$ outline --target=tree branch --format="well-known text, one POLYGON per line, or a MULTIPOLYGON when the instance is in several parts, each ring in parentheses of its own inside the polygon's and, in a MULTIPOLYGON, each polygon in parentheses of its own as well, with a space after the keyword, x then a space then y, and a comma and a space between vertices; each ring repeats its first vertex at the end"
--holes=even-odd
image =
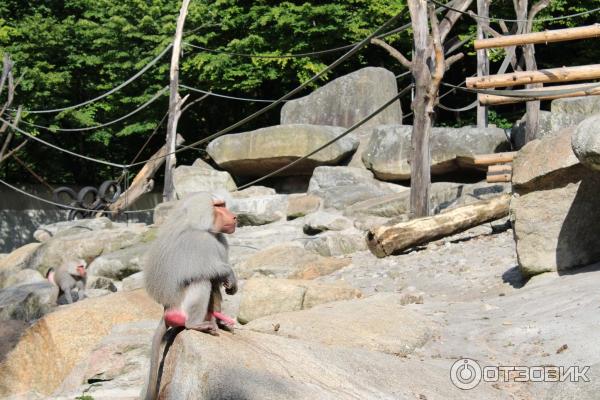
MULTIPOLYGON (((444 52, 440 35, 440 30, 434 7, 430 5, 429 10, 429 16, 431 27, 431 31, 433 50, 435 61, 434 69, 432 72, 432 79, 429 88, 429 93, 432 99, 437 98, 437 93, 446 68, 445 65, 444 52)), ((431 112, 433 112, 432 108, 431 112)))
POLYGON ((27 139, 7 153, 5 156, 1 157, 0 158, 0 164, 17 152, 28 143, 29 139, 27 139))
POLYGON ((445 59, 445 69, 446 71, 456 62, 464 58, 464 54, 463 53, 459 53, 445 59))
MULTIPOLYGON (((4 154, 8 148, 13 136, 13 130, 11 129, 8 133, 4 141, 4 143, 1 149, 0 150, 0 159, 2 159, 4 154)), ((19 106, 15 117, 12 124, 16 126, 19 122, 21 114, 22 108, 23 107, 19 106)), ((0 127, 0 133, 4 133, 8 127, 8 123, 3 123, 2 127, 0 127)))
POLYGON ((395 59, 401 64, 409 70, 413 67, 411 61, 406 58, 402 53, 393 47, 382 40, 377 38, 371 39, 371 43, 383 48, 395 59))
POLYGON ((548 6, 550 2, 550 0, 542 0, 532 6, 529 12, 529 15, 527 19, 526 32, 531 32, 533 27, 533 21, 537 14, 548 6))
MULTIPOLYGON (((455 11, 450 10, 445 16, 443 20, 439 25, 439 31, 440 33, 439 38, 441 43, 443 43, 450 31, 457 21, 462 14, 461 12, 455 11)), ((461 11, 465 12, 471 4, 473 0, 458 0, 454 5, 453 3, 453 8, 457 9, 461 11)))

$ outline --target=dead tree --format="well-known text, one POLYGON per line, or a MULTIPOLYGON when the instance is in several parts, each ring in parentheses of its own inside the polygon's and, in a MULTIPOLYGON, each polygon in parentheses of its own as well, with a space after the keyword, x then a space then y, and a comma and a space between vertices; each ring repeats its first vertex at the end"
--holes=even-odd
MULTIPOLYGON (((18 108, 14 117, 7 117, 6 115, 12 106, 18 81, 15 81, 13 72, 14 64, 10 59, 9 55, 5 54, 3 58, 2 68, 2 72, 0 76, 0 95, 1 97, 6 86, 7 94, 6 100, 0 109, 0 116, 6 121, 11 121, 12 125, 17 125, 20 119, 21 113, 21 107, 18 108)), ((0 140, 3 144, 0 148, 0 164, 7 159, 15 154, 27 143, 27 139, 12 149, 10 151, 9 149, 14 134, 12 129, 8 129, 10 125, 4 121, 0 127, 0 140)))
MULTIPOLYGON (((430 215, 429 194, 431 179, 430 169, 431 163, 429 138, 430 138, 434 108, 437 103, 439 86, 445 71, 450 65, 463 57, 462 53, 445 59, 443 45, 450 31, 462 14, 457 11, 449 11, 440 24, 438 22, 434 7, 428 7, 428 0, 408 0, 408 6, 410 11, 414 46, 412 57, 410 61, 398 51, 380 40, 374 38, 373 43, 383 47, 403 65, 411 70, 415 84, 415 92, 412 107, 414 115, 411 142, 411 194, 410 199, 411 213, 413 217, 420 217, 430 215)), ((459 0, 452 5, 463 13, 470 5, 473 0, 459 0)))

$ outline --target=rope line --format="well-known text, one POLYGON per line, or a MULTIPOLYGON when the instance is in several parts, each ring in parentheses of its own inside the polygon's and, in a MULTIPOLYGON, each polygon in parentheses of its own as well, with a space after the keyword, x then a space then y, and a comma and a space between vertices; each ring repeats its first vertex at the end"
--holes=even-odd
POLYGON ((242 190, 290 168, 296 164, 306 159, 341 139, 360 127, 380 113, 406 93, 414 86, 410 84, 373 112, 349 128, 339 135, 307 154, 257 179, 238 187, 237 190, 242 190))
POLYGON ((250 115, 227 127, 203 139, 197 141, 189 145, 185 145, 174 151, 159 157, 151 158, 147 160, 129 164, 128 167, 131 167, 144 164, 149 161, 161 158, 184 151, 228 133, 272 109, 299 92, 314 82, 326 73, 333 69, 352 56, 369 43, 372 38, 377 36, 383 30, 388 26, 398 20, 403 13, 401 12, 389 19, 374 32, 369 35, 350 50, 309 79, 274 102, 266 106, 250 115))
POLYGON ((437 104, 437 108, 438 107, 444 110, 452 112, 462 112, 467 111, 474 108, 478 105, 479 102, 480 101, 476 100, 470 104, 460 108, 454 108, 448 107, 440 103, 437 104))
POLYGON ((20 121, 25 124, 30 126, 51 131, 76 132, 88 131, 97 129, 109 126, 126 119, 139 112, 147 107, 155 101, 166 92, 170 88, 166 86, 160 90, 148 101, 129 113, 114 120, 108 122, 93 126, 80 128, 68 128, 52 127, 40 125, 25 121, 20 121))
POLYGON ((114 88, 103 94, 78 104, 60 108, 43 110, 26 110, 27 113, 32 114, 39 114, 60 112, 64 111, 78 108, 91 103, 95 102, 108 96, 118 91, 124 87, 128 85, 137 79, 158 62, 171 48, 172 44, 170 43, 166 48, 151 61, 147 64, 139 71, 131 77, 114 88))
MULTIPOLYGON (((436 0, 426 0, 429 2, 452 11, 460 13, 471 17, 475 19, 500 22, 500 21, 509 22, 528 22, 528 19, 510 19, 490 17, 486 17, 480 16, 471 12, 463 11, 444 4, 436 0)), ((549 22, 572 18, 593 13, 600 11, 600 7, 592 9, 581 12, 563 16, 546 18, 538 19, 533 19, 533 22, 549 22)))
POLYGON ((0 117, 0 122, 7 124, 11 128, 20 133, 26 136, 47 146, 64 153, 90 161, 110 166, 119 168, 123 168, 128 167, 125 165, 111 162, 98 159, 77 153, 61 147, 57 146, 42 139, 34 135, 23 130, 17 126, 7 121, 0 117))
MULTIPOLYGON (((255 102, 272 103, 278 101, 273 99, 259 99, 231 96, 204 90, 192 87, 180 83, 179 87, 195 92, 205 94, 210 96, 222 98, 239 101, 255 102)), ((291 101, 291 100, 284 100, 284 102, 291 101)))

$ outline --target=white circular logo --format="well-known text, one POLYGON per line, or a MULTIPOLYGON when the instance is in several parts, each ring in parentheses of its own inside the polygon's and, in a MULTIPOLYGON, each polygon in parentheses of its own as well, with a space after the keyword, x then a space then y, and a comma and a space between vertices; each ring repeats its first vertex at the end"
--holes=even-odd
POLYGON ((463 358, 458 360, 452 365, 450 373, 450 378, 453 384, 458 388, 464 390, 469 390, 475 388, 480 382, 482 378, 482 369, 476 361, 468 358, 463 358))

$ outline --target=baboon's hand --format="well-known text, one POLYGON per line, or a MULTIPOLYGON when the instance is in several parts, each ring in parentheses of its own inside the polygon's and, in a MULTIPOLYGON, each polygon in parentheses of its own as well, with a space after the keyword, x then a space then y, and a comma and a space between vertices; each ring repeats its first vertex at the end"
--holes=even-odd
POLYGON ((230 295, 234 295, 237 291, 237 280, 234 278, 228 278, 228 279, 224 281, 223 286, 224 284, 226 294, 230 295))

